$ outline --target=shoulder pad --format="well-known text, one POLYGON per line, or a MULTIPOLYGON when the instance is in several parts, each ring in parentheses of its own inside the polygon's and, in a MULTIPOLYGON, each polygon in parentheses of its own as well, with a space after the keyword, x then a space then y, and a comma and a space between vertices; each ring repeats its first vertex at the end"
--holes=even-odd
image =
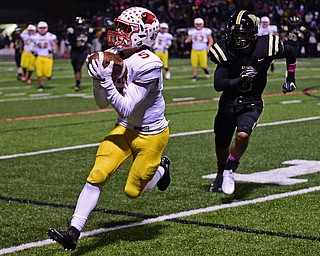
POLYGON ((266 35, 264 36, 260 36, 259 35, 256 49, 253 55, 254 55, 259 58, 266 57, 271 57, 283 51, 284 49, 283 43, 282 42, 278 35, 266 35))
POLYGON ((221 40, 213 45, 212 46, 209 51, 208 55, 211 61, 217 64, 220 64, 228 61, 227 55, 226 42, 225 40, 221 40))

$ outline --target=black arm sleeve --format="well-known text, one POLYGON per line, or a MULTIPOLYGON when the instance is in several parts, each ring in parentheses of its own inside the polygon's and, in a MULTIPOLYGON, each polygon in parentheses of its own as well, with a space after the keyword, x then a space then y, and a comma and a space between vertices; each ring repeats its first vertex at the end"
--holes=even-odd
POLYGON ((281 53, 277 54, 277 58, 286 58, 286 62, 288 66, 288 64, 292 64, 296 63, 296 58, 294 52, 294 48, 291 46, 286 44, 285 46, 284 44, 284 49, 281 53))
POLYGON ((228 71, 227 67, 221 66, 223 65, 218 65, 215 71, 214 78, 214 87, 217 92, 233 89, 234 88, 242 82, 242 78, 241 77, 235 78, 228 78, 228 71))

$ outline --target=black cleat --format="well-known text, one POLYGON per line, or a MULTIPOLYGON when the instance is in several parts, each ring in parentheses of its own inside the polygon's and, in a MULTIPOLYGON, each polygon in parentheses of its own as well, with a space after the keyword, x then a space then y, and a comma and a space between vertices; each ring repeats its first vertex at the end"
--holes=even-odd
POLYGON ((161 178, 157 183, 157 186, 160 191, 165 191, 168 187, 171 181, 170 173, 169 169, 170 165, 170 159, 168 157, 164 156, 161 159, 160 166, 162 166, 163 167, 165 171, 163 176, 161 178))
POLYGON ((223 174, 221 173, 217 173, 217 175, 214 181, 211 185, 210 188, 210 192, 221 192, 222 190, 223 174))
POLYGON ((76 228, 72 227, 71 227, 66 231, 61 231, 51 228, 48 229, 48 235, 50 238, 63 246, 65 250, 71 250, 71 251, 75 250, 80 233, 76 228))

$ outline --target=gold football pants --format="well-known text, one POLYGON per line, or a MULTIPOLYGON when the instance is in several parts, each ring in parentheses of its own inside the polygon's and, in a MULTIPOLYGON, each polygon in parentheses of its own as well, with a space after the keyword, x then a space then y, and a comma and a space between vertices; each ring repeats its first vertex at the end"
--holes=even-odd
POLYGON ((95 163, 87 179, 88 182, 94 185, 100 186, 105 184, 116 170, 132 156, 133 158, 132 164, 130 168, 125 187, 125 193, 128 197, 135 198, 141 195, 149 181, 152 179, 160 163, 163 151, 168 142, 169 136, 169 130, 168 126, 165 130, 158 134, 150 135, 143 135, 137 132, 118 125, 104 138, 97 151, 95 163))

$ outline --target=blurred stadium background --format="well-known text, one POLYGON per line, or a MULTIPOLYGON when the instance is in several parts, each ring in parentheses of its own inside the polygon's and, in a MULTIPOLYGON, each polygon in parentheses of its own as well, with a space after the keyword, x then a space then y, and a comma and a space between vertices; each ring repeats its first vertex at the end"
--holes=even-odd
MULTIPOLYGON (((76 16, 81 16, 85 18, 88 26, 92 28, 98 44, 98 48, 92 50, 100 50, 99 47, 106 48, 105 35, 105 31, 111 28, 113 19, 121 13, 123 9, 133 6, 140 6, 148 8, 156 14, 161 22, 165 22, 169 24, 169 31, 174 37, 173 45, 170 49, 170 57, 185 58, 189 56, 190 45, 183 44, 188 28, 193 26, 193 20, 197 17, 202 17, 205 21, 205 26, 211 28, 213 32, 213 38, 216 41, 224 37, 224 29, 226 22, 230 16, 235 10, 244 9, 251 10, 259 17, 268 16, 273 24, 277 26, 280 34, 285 34, 288 24, 289 16, 296 15, 301 18, 300 30, 304 37, 304 42, 306 50, 302 50, 301 57, 318 57, 320 49, 320 37, 319 18, 320 2, 316 0, 304 1, 300 0, 290 1, 281 1, 269 0, 265 1, 257 0, 243 0, 239 1, 227 0, 151 0, 147 1, 123 0, 116 1, 110 0, 50 0, 44 1, 30 0, 26 1, 18 0, 11 0, 9 1, 1 1, 0 6, 0 57, 7 57, 10 38, 14 28, 18 25, 24 30, 29 23, 35 24, 41 20, 46 21, 49 25, 49 31, 57 35, 59 47, 65 38, 67 28, 72 25, 76 16), (311 46, 309 46, 309 41, 310 37, 315 38, 317 42, 311 46), (309 47, 313 48, 318 47, 316 51, 309 50, 309 47)), ((58 58, 67 56, 61 52, 57 52, 55 57, 58 58)))

